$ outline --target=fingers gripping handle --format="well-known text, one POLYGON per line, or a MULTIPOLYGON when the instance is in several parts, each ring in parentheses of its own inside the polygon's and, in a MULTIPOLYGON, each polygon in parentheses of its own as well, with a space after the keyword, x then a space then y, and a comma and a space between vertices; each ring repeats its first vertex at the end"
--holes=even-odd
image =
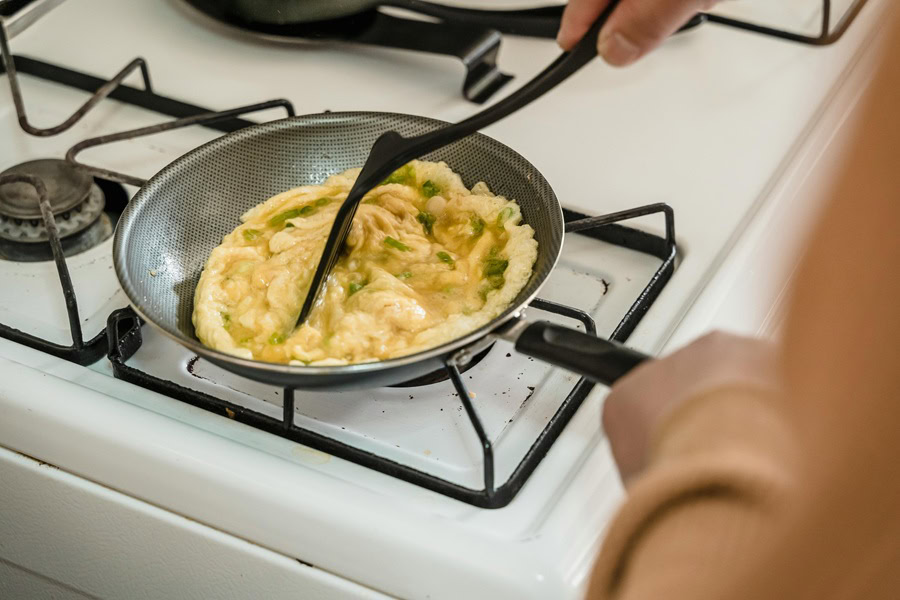
POLYGON ((603 385, 611 386, 620 378, 649 357, 641 353, 611 341, 544 321, 540 321, 529 324, 515 341, 515 348, 519 352, 577 373, 603 385))

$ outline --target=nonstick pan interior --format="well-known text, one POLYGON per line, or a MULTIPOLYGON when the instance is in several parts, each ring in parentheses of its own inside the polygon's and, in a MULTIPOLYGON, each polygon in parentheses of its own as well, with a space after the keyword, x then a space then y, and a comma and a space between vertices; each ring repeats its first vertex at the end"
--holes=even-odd
POLYGON ((562 245, 563 223, 559 203, 545 178, 518 153, 485 135, 476 134, 422 158, 444 161, 462 177, 467 187, 484 180, 494 192, 518 200, 525 221, 533 227, 539 245, 538 258, 530 281, 505 313, 483 328, 443 346, 411 356, 375 363, 330 367, 298 367, 240 359, 203 347, 195 336, 192 320, 194 290, 209 253, 238 225, 241 213, 274 195, 296 186, 320 183, 331 174, 363 165, 373 141, 383 132, 393 129, 404 135, 415 135, 445 125, 440 121, 408 115, 359 112, 301 116, 249 127, 222 137, 200 147, 173 162, 148 181, 128 205, 119 222, 114 243, 115 265, 121 284, 140 315, 184 345, 221 366, 259 380, 282 385, 345 388, 386 385, 411 379, 440 367, 442 358, 454 349, 474 341, 511 316, 535 294, 555 264, 562 245))

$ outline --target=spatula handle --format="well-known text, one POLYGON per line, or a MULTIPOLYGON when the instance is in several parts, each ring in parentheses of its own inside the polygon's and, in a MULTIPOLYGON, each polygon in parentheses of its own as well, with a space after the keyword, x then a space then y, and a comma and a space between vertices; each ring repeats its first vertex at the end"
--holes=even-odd
POLYGON ((585 35, 571 51, 562 54, 550 65, 528 82, 509 95, 465 120, 414 137, 406 138, 394 132, 387 132, 377 140, 351 194, 358 188, 365 194, 398 168, 414 159, 464 138, 500 120, 537 99, 579 70, 597 56, 597 46, 600 30, 620 0, 612 0, 585 35))
POLYGON ((466 137, 498 121, 540 97, 573 74, 597 56, 597 46, 600 30, 620 0, 612 0, 587 33, 572 50, 561 55, 549 66, 527 83, 508 96, 463 121, 416 136, 407 138, 394 131, 387 132, 379 137, 373 145, 368 158, 341 208, 331 229, 298 319, 298 326, 304 322, 313 308, 328 275, 336 263, 351 226, 358 205, 366 193, 378 185, 394 171, 408 162, 466 137))

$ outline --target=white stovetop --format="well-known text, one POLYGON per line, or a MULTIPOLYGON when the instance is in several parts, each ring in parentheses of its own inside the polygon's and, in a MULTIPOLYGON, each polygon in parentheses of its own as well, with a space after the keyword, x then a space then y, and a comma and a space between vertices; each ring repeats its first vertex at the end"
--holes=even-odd
MULTIPOLYGON (((472 509, 404 484, 387 481, 358 468, 155 395, 135 392, 103 375, 0 341, 0 379, 17 383, 0 394, 6 417, 0 424, 0 443, 192 518, 388 593, 413 598, 496 594, 523 597, 572 597, 582 588, 605 523, 621 492, 597 423, 603 390, 594 391, 515 502, 498 512, 472 509), (68 381, 103 390, 103 394, 85 392, 68 381)), ((808 174, 794 165, 817 153, 809 145, 825 106, 877 23, 887 0, 872 0, 855 25, 833 48, 813 49, 707 25, 672 41, 633 69, 613 70, 597 62, 537 103, 487 131, 518 150, 544 172, 565 205, 595 214, 663 200, 674 206, 682 258, 678 271, 630 341, 647 352, 660 350, 708 283, 744 230, 772 212, 772 198, 790 201, 777 191, 808 174)), ((283 96, 292 100, 300 113, 334 110, 390 110, 456 120, 477 110, 458 95, 463 69, 456 60, 392 51, 315 44, 292 46, 260 42, 213 27, 174 1, 71 0, 13 40, 13 51, 100 75, 110 75, 138 54, 148 59, 157 92, 217 110, 283 96)), ((82 137, 106 130, 99 117, 113 117, 117 128, 137 127, 159 118, 110 103, 66 137, 38 140, 16 133, 11 101, 0 91, 0 132, 12 142, 12 154, 0 154, 9 163, 40 155, 56 155, 82 137)), ((85 153, 84 160, 148 177, 172 156, 210 137, 195 131, 146 145, 127 145, 85 153)), ((557 54, 552 41, 506 38, 499 62, 522 83, 557 54)), ((83 96, 23 77, 26 97, 52 93, 75 106, 83 96)), ((36 104, 33 121, 45 125, 58 121, 58 106, 36 104)), ((30 289, 33 294, 55 293, 55 277, 30 289)), ((99 249, 74 261, 106 260, 99 249)))

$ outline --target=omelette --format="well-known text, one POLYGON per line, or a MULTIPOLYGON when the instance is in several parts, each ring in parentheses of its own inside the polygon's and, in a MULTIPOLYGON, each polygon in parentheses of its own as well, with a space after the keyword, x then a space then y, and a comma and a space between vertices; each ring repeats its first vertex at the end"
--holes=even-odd
POLYGON ((493 194, 483 181, 470 188, 444 163, 414 161, 399 169, 365 196, 356 213, 345 248, 308 320, 299 328, 295 324, 338 209, 347 196, 360 170, 355 168, 328 178, 322 184, 298 187, 272 197, 243 214, 240 223, 209 255, 195 291, 193 321, 198 339, 208 347, 242 358, 298 365, 340 365, 383 360, 412 354, 446 343, 485 325, 507 308, 529 280, 538 253, 533 229, 524 223, 516 201, 493 194))

